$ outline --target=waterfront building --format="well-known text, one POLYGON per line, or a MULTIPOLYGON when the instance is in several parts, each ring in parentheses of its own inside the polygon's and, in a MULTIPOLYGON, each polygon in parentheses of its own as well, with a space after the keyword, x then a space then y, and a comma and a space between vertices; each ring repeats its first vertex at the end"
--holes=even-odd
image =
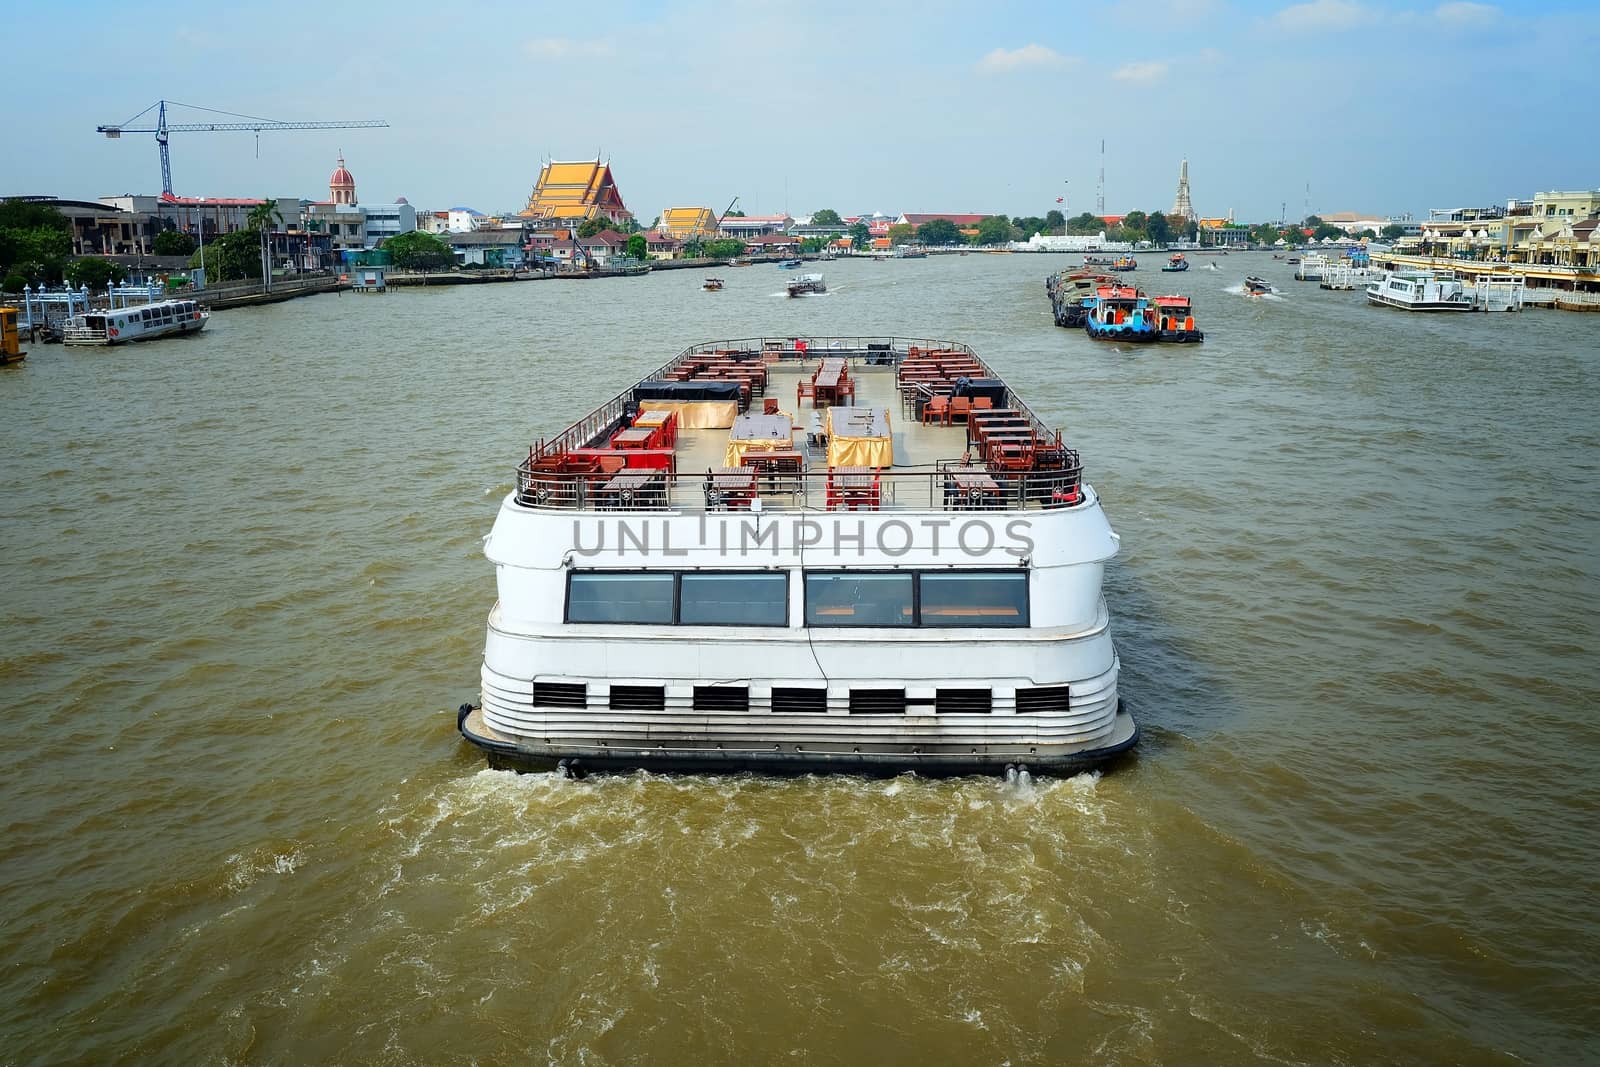
POLYGON ((745 240, 746 251, 750 253, 800 253, 803 240, 799 237, 787 234, 770 233, 750 237, 745 240))
POLYGON ((663 260, 676 258, 680 254, 683 244, 679 239, 670 234, 657 230, 648 230, 641 234, 646 242, 648 257, 652 259, 663 260))
POLYGON ((1249 242, 1249 228, 1235 223, 1230 212, 1229 216, 1218 218, 1196 218, 1199 239, 1202 245, 1226 247, 1245 247, 1249 242))
POLYGON ((71 252, 74 256, 97 255, 137 254, 148 250, 150 241, 165 227, 159 217, 148 211, 122 207, 105 201, 65 200, 49 196, 19 196, 8 198, 52 208, 67 219, 70 228, 71 252))
POLYGON ((502 229, 485 229, 447 235, 447 239, 459 265, 506 269, 519 269, 526 264, 526 253, 521 229, 502 229))
POLYGON ((1349 235, 1353 236, 1369 229, 1379 234, 1388 221, 1373 213, 1341 212, 1324 213, 1320 216, 1325 223, 1339 228, 1349 235))
POLYGON ((521 217, 532 220, 543 226, 560 226, 575 228, 590 218, 603 218, 621 226, 633 217, 625 205, 608 163, 597 160, 591 161, 562 162, 552 161, 544 165, 525 209, 519 213, 521 217))
POLYGON ((374 247, 387 238, 417 230, 417 216, 413 207, 402 197, 392 204, 366 204, 360 205, 365 215, 365 239, 367 247, 374 247))
POLYGON ((578 239, 578 244, 589 264, 598 267, 605 267, 614 259, 625 254, 628 237, 614 230, 602 230, 588 237, 578 239))
POLYGON ((318 243, 324 245, 328 251, 336 253, 348 249, 361 249, 369 247, 366 235, 366 215, 358 205, 322 201, 306 203, 304 211, 304 230, 315 238, 319 237, 327 239, 318 243))
POLYGON ((721 232, 731 238, 748 238, 771 234, 785 233, 793 223, 793 218, 783 213, 782 215, 748 216, 728 216, 721 220, 721 232))
MULTIPOLYGON (((990 216, 983 214, 961 213, 903 213, 895 220, 894 225, 910 225, 916 227, 937 219, 951 222, 959 228, 976 226, 990 216)), ((888 226, 883 228, 886 234, 888 226)))
POLYGON ((710 209, 702 207, 668 207, 662 213, 658 229, 681 241, 714 239, 718 234, 717 217, 710 209))
MULTIPOLYGON (((159 220, 158 233, 161 229, 176 230, 211 239, 219 235, 247 228, 250 212, 265 202, 259 198, 211 197, 179 197, 171 194, 151 195, 124 194, 99 198, 99 203, 135 214, 148 214, 159 220)), ((284 221, 282 226, 293 229, 300 217, 303 201, 298 197, 278 197, 273 200, 277 211, 284 221)))

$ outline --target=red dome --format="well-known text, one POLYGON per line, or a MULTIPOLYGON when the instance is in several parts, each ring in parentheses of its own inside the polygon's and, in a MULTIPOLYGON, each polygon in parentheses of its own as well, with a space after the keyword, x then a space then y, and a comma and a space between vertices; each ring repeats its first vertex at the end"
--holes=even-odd
POLYGON ((343 158, 340 157, 337 168, 331 176, 329 184, 333 186, 347 185, 352 186, 355 184, 355 180, 351 174, 346 168, 343 158))

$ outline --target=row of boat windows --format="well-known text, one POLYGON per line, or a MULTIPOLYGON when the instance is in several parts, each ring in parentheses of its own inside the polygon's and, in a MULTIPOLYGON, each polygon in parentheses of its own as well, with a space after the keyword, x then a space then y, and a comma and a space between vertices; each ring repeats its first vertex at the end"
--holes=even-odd
POLYGON ((120 318, 123 322, 139 321, 146 323, 170 323, 175 315, 180 318, 186 318, 194 314, 195 304, 186 302, 179 304, 147 307, 124 313, 120 318))
MULTIPOLYGON (((999 571, 877 572, 804 572, 805 625, 816 627, 1027 627, 1029 623, 1028 580, 1024 570, 999 571)), ((786 572, 632 572, 573 571, 568 578, 566 622, 730 626, 788 626, 790 577, 786 572)))
MULTIPOLYGON (((909 698, 903 688, 852 689, 848 696, 848 712, 853 715, 903 714, 913 711, 941 714, 988 714, 993 710, 993 691, 981 688, 939 688, 934 697, 909 698)), ((750 711, 750 689, 745 686, 694 686, 691 710, 699 712, 746 713, 750 711)), ((770 699, 771 712, 782 714, 827 714, 827 688, 820 687, 773 687, 770 699)), ((665 711, 666 687, 657 685, 611 685, 607 704, 613 711, 665 711)), ((1016 713, 1027 714, 1070 711, 1070 693, 1067 685, 1020 688, 1015 695, 1016 713)), ((534 683, 533 704, 540 707, 588 708, 589 700, 586 683, 534 683)))

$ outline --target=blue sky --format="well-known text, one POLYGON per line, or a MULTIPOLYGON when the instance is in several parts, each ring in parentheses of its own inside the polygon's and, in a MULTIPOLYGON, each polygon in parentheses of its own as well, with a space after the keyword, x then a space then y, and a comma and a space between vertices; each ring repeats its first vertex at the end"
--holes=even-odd
POLYGON ((669 204, 723 207, 736 195, 747 212, 961 211, 1043 214, 1063 195, 1071 212, 1093 208, 1101 137, 1106 141, 1106 210, 1170 209, 1181 157, 1188 156, 1195 208, 1252 221, 1302 213, 1309 182, 1312 211, 1396 212, 1499 201, 1545 189, 1600 187, 1600 143, 1587 119, 1600 65, 1600 3, 1374 2, 1346 0, 1251 4, 1216 0, 1103 0, 1099 3, 783 2, 348 4, 82 3, 57 7, 1 0, 14 102, 0 159, 0 194, 46 193, 75 198, 160 190, 153 136, 99 137, 95 125, 124 121, 159 97, 280 120, 386 118, 391 129, 264 133, 217 133, 172 134, 173 184, 180 195, 321 197, 341 147, 364 200, 513 211, 523 205, 543 160, 609 157, 626 201, 645 223, 669 204))

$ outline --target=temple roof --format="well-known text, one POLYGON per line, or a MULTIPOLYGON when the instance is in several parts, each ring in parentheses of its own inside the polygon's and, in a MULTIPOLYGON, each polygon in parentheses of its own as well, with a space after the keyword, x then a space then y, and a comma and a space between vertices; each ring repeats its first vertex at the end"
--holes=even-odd
POLYGON ((520 214, 525 217, 562 218, 590 218, 601 214, 615 218, 629 217, 608 164, 596 160, 573 162, 550 162, 543 167, 527 206, 520 214))

